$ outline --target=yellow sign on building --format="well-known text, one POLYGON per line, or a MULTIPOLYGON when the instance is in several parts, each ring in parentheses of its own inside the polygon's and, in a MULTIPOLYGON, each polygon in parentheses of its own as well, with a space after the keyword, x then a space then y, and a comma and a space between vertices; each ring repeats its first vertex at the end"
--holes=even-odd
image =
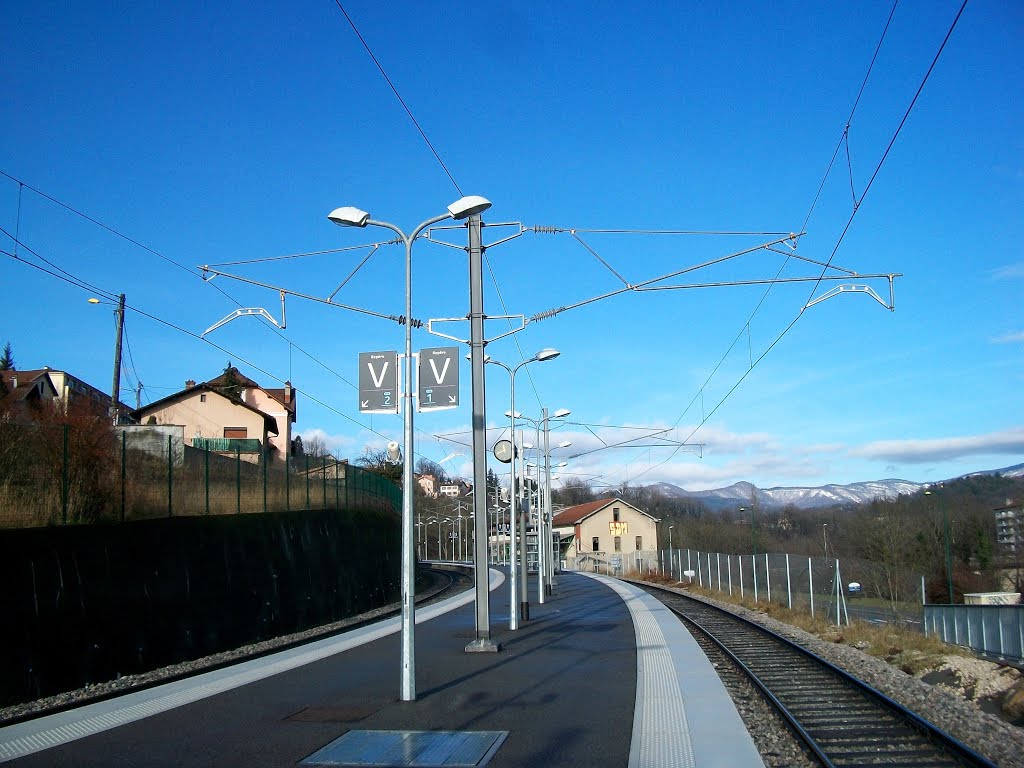
POLYGON ((623 536, 628 534, 628 524, 624 521, 613 521, 609 523, 609 531, 611 536, 623 536))

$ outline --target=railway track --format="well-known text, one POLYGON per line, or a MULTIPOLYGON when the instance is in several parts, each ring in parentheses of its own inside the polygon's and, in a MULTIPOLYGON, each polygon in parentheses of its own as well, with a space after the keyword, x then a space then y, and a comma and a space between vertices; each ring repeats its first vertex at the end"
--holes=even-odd
POLYGON ((646 584, 637 584, 655 596, 683 621, 701 644, 711 643, 735 664, 776 710, 813 761, 824 766, 963 766, 994 768, 995 764, 943 731, 860 680, 804 648, 755 623, 688 596, 646 584))

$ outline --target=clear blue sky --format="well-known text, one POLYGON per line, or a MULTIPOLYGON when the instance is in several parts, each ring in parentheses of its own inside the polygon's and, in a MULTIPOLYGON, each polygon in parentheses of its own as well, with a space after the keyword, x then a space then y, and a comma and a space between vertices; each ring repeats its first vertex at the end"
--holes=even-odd
MULTIPOLYGON (((403 348, 403 328, 388 321, 290 297, 283 333, 253 317, 233 321, 201 341, 196 336, 241 305, 282 315, 276 292, 221 278, 204 284, 195 267, 386 242, 387 231, 339 229, 325 219, 331 208, 353 204, 408 230, 467 193, 494 201, 484 220, 578 231, 524 235, 487 251, 485 312, 531 317, 765 243, 775 236, 602 234, 595 229, 801 232, 796 259, 764 249, 662 284, 726 282, 821 275, 824 262, 863 274, 896 273, 894 313, 864 293, 847 293, 800 310, 839 282, 631 292, 566 311, 489 345, 490 355, 512 365, 549 345, 562 351, 557 360, 520 369, 516 408, 535 419, 543 407, 573 410, 552 441, 572 440, 566 471, 602 484, 670 482, 695 490, 746 480, 764 487, 896 478, 925 482, 1024 462, 1024 257, 1020 248, 1024 217, 1024 6, 1014 0, 969 2, 895 142, 885 155, 961 5, 943 0, 899 3, 859 101, 858 97, 892 6, 887 2, 481 4, 447 12, 444 4, 344 2, 346 10, 452 175, 435 158, 336 3, 174 3, 3 3, 0 86, 0 251, 0 343, 11 341, 19 368, 62 368, 105 390, 110 387, 114 332, 112 308, 85 302, 94 292, 34 269, 30 263, 128 298, 123 399, 132 403, 137 381, 145 403, 221 373, 228 360, 268 387, 289 379, 300 390, 297 428, 351 459, 401 433, 401 417, 359 415, 355 388, 358 352, 403 348), (592 449, 644 434, 624 427, 661 428, 690 448, 592 449), (57 204, 48 196, 135 240, 130 242, 57 204)), ((414 317, 461 317, 469 311, 465 253, 421 240, 414 249, 414 317)), ((370 250, 358 249, 223 269, 310 295, 327 296, 348 277, 370 250)), ((336 301, 390 315, 404 313, 404 251, 383 245, 337 294, 336 301)), ((417 454, 436 460, 468 449, 437 434, 469 442, 469 365, 463 360, 461 409, 417 415, 417 454)), ((488 423, 504 426, 509 384, 504 370, 488 367, 488 423)), ((889 301, 888 282, 851 279, 889 301)), ((420 329, 414 348, 448 344, 420 329)), ((471 475, 463 455, 444 466, 471 475)), ((487 227, 487 243, 509 232, 487 227)), ((492 319, 489 337, 509 329, 492 319)), ((442 234, 462 244, 464 229, 442 234)))

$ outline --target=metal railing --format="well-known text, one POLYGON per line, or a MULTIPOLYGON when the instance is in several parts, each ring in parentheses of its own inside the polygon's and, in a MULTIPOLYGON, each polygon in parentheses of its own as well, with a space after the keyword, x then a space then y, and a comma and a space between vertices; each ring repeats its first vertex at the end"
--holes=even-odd
POLYGON ((302 456, 273 460, 268 452, 246 453, 240 440, 232 440, 233 455, 185 445, 180 427, 161 427, 153 430, 87 431, 68 425, 20 425, 0 423, 0 528, 19 528, 217 514, 233 514, 369 506, 400 510, 402 490, 387 478, 329 457, 302 456))
POLYGON ((924 626, 926 635, 934 635, 946 643, 966 647, 984 654, 1020 663, 1024 661, 1024 605, 933 605, 924 605, 924 626))

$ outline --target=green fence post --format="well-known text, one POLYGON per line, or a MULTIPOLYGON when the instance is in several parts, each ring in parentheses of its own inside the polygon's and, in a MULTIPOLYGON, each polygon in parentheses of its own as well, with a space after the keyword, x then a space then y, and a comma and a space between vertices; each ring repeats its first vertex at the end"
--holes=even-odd
POLYGON ((125 522, 126 516, 126 431, 122 429, 121 436, 121 523, 125 522))
POLYGON ((167 481, 168 495, 167 499, 168 503, 168 517, 173 517, 173 469, 172 436, 168 434, 168 448, 167 452, 168 458, 168 470, 167 481))
POLYGON ((62 489, 61 493, 62 501, 62 510, 63 524, 66 525, 68 516, 69 490, 69 425, 63 425, 63 451, 62 474, 62 489))
POLYGON ((338 482, 339 464, 336 458, 335 463, 335 476, 334 480, 335 492, 335 504, 336 510, 340 508, 340 491, 338 482))
POLYGON ((240 450, 240 446, 236 445, 236 513, 241 514, 241 471, 240 450))
POLYGON ((261 458, 263 466, 263 512, 267 513, 267 472, 268 454, 265 449, 261 454, 261 458))
POLYGON ((323 509, 327 509, 327 487, 326 466, 327 460, 325 455, 322 459, 322 476, 323 480, 322 484, 323 488, 323 509))
POLYGON ((290 511, 290 476, 291 468, 290 470, 291 463, 290 448, 289 451, 286 455, 285 460, 285 475, 286 497, 286 511, 290 511))
POLYGON ((204 481, 205 503, 205 515, 209 515, 210 509, 209 494, 210 496, 209 467, 209 449, 207 446, 204 450, 204 481))
POLYGON ((305 481, 306 489, 306 506, 307 512, 310 508, 310 487, 309 464, 309 458, 308 454, 305 458, 305 481))

